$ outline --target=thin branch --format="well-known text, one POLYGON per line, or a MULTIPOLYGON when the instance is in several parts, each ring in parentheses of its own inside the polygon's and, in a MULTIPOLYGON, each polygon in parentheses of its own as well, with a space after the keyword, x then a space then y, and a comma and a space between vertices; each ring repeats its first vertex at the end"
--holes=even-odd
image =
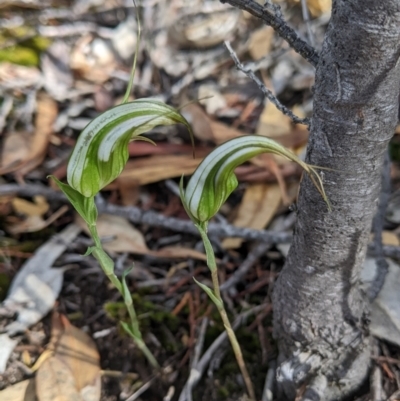
MULTIPOLYGON (((226 331, 223 331, 214 341, 208 349, 203 355, 199 361, 196 368, 197 370, 197 374, 195 380, 192 380, 192 388, 198 383, 202 376, 207 366, 212 358, 215 354, 218 349, 223 345, 228 338, 226 331)), ((264 304, 254 307, 247 311, 240 314, 235 320, 232 325, 233 329, 235 330, 250 316, 258 313, 263 310, 267 306, 264 304)), ((188 383, 187 381, 179 397, 179 401, 187 401, 187 389, 188 383)))
MULTIPOLYGON (((137 207, 129 206, 129 207, 113 205, 108 203, 100 196, 97 196, 97 203, 100 213, 105 213, 117 215, 126 218, 134 224, 144 224, 154 227, 160 227, 174 231, 190 234, 198 237, 199 233, 191 221, 171 217, 167 217, 159 213, 152 211, 145 211, 137 207)), ((249 241, 254 240, 275 243, 273 244, 290 243, 292 238, 292 234, 288 232, 277 232, 270 230, 258 230, 247 228, 236 227, 229 224, 213 223, 209 223, 208 230, 209 235, 221 238, 234 237, 242 238, 249 241)), ((68 202, 67 198, 61 193, 43 185, 28 184, 21 186, 17 184, 0 185, 0 196, 16 194, 20 196, 29 197, 41 195, 52 201, 68 202)), ((395 259, 400 260, 400 246, 395 246, 383 245, 383 256, 395 259)), ((368 245, 368 252, 373 257, 377 252, 373 243, 368 245)))
POLYGON ((276 372, 276 361, 274 360, 269 363, 269 365, 262 395, 262 401, 272 401, 274 397, 273 396, 273 389, 275 384, 276 372))
POLYGON ((198 382, 198 375, 200 374, 197 368, 202 350, 203 348, 206 331, 208 324, 208 318, 204 317, 201 324, 198 337, 196 343, 194 350, 194 354, 191 368, 189 378, 185 386, 186 390, 186 394, 188 401, 192 401, 192 389, 194 385, 198 382))
POLYGON ((272 27, 277 33, 281 37, 298 53, 308 61, 315 67, 317 66, 319 58, 317 51, 303 40, 299 36, 291 27, 289 27, 285 20, 280 17, 278 13, 271 12, 270 7, 264 6, 253 0, 219 0, 223 3, 227 3, 235 7, 239 8, 264 21, 268 25, 272 27))
POLYGON ((272 91, 267 88, 261 80, 257 77, 253 71, 247 68, 239 61, 238 57, 232 48, 229 42, 225 41, 225 45, 231 56, 238 70, 242 71, 246 76, 255 82, 258 87, 269 100, 284 114, 290 117, 294 123, 299 124, 304 124, 308 126, 311 124, 308 118, 303 119, 297 116, 288 108, 281 103, 272 92, 272 91))
POLYGON ((235 272, 230 276, 228 280, 223 283, 220 288, 221 292, 226 291, 240 281, 263 254, 274 245, 270 242, 259 242, 249 253, 246 258, 235 272))

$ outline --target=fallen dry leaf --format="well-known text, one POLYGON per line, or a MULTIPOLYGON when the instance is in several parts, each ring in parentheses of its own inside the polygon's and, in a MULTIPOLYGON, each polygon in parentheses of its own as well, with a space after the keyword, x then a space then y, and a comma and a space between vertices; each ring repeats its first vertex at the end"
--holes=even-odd
POLYGON ((30 144, 32 140, 33 135, 30 133, 22 131, 18 131, 12 132, 5 136, 2 151, 0 173, 2 175, 14 171, 20 166, 22 162, 28 158, 30 151, 30 144))
POLYGON ((39 195, 33 197, 33 203, 25 199, 19 198, 15 198, 11 201, 14 212, 28 216, 43 216, 49 209, 49 205, 45 197, 39 195))
POLYGON ((202 107, 195 103, 191 103, 184 107, 181 112, 191 126, 193 131, 194 136, 199 139, 205 141, 212 141, 214 138, 210 119, 205 112, 202 107))
POLYGON ((266 56, 270 52, 272 40, 274 33, 274 29, 268 26, 264 26, 264 27, 256 31, 252 32, 249 42, 248 49, 249 53, 254 61, 266 56))
POLYGON ((125 206, 132 206, 136 205, 140 195, 140 187, 138 186, 128 178, 119 176, 115 181, 115 185, 116 185, 121 198, 121 203, 125 206))
MULTIPOLYGON (((94 342, 87 334, 80 329, 72 325, 64 315, 54 313, 52 319, 52 334, 49 348, 54 349, 54 358, 63 363, 70 371, 78 392, 83 392, 88 393, 88 386, 93 388, 91 392, 95 391, 98 395, 97 401, 100 397, 100 367, 99 365, 100 357, 94 342)), ((39 372, 42 368, 43 364, 39 369, 39 372)))
MULTIPOLYGON (((8 224, 7 231, 14 235, 17 234, 29 232, 34 232, 39 231, 47 227, 64 214, 70 209, 67 205, 64 205, 54 213, 50 217, 45 220, 39 215, 32 215, 21 221, 16 221, 12 222, 12 224, 8 224)), ((7 221, 10 223, 10 217, 7 221)))
POLYGON ((11 88, 15 90, 19 88, 24 88, 38 85, 42 77, 41 73, 39 69, 35 67, 29 67, 6 62, 0 62, 0 82, 2 86, 7 88, 11 88))
POLYGON ((47 359, 38 370, 35 378, 36 386, 36 392, 38 401, 83 401, 77 389, 74 377, 68 366, 61 360, 54 356, 47 359))
POLYGON ((383 231, 382 234, 382 243, 385 245, 399 246, 400 244, 399 238, 398 237, 395 233, 388 231, 383 231))
POLYGON ((217 145, 221 144, 231 139, 239 137, 244 135, 246 134, 237 129, 231 127, 227 125, 220 122, 215 121, 211 121, 211 128, 213 133, 214 139, 217 145))
POLYGON ((42 93, 38 96, 36 109, 35 128, 34 135, 27 136, 19 134, 17 138, 11 136, 9 140, 10 142, 3 151, 3 162, 0 171, 0 175, 6 173, 17 172, 21 177, 31 171, 43 162, 53 129, 53 125, 57 116, 58 111, 57 104, 52 98, 42 93), (14 150, 11 149, 17 149, 17 154, 10 157, 4 161, 5 155, 14 150), (18 149, 22 141, 26 141, 22 145, 21 150, 18 149))
POLYGON ((274 104, 270 102, 267 102, 261 115, 259 121, 257 129, 257 134, 275 139, 275 138, 280 136, 289 134, 292 129, 291 119, 287 116, 282 114, 282 112, 278 110, 274 104))
POLYGON ((332 0, 307 0, 307 4, 313 17, 319 17, 320 15, 331 11, 332 4, 332 0))
POLYGON ((106 41, 99 37, 95 37, 91 34, 88 34, 77 41, 71 53, 70 64, 71 69, 80 76, 92 82, 98 83, 102 83, 108 79, 113 71, 117 66, 115 56, 112 49, 106 41))
POLYGON ((189 14, 183 15, 178 15, 176 20, 170 25, 169 32, 169 38, 176 44, 184 48, 190 47, 199 48, 204 48, 218 45, 232 35, 237 29, 241 15, 240 11, 234 8, 228 8, 217 10, 212 10, 212 12, 205 12, 206 9, 202 12, 196 9, 189 14))
MULTIPOLYGON (((332 0, 307 0, 307 5, 313 17, 318 17, 323 14, 331 11, 332 4, 332 0)), ((290 3, 295 4, 299 4, 301 0, 290 0, 290 3)))
MULTIPOLYGON (((259 184, 251 184, 246 189, 238 211, 237 216, 233 222, 233 225, 237 227, 243 227, 257 229, 264 229, 274 216, 282 201, 282 193, 278 184, 269 184, 261 183, 259 184)), ((239 238, 226 238, 222 244, 226 249, 237 248, 242 244, 243 240, 239 238)))
POLYGON ((155 251, 150 251, 151 255, 162 258, 162 257, 166 258, 177 259, 183 258, 184 259, 188 259, 190 258, 199 260, 206 261, 206 255, 203 253, 190 248, 181 247, 177 246, 168 246, 155 251))
MULTIPOLYGON (((382 244, 385 245, 398 246, 400 245, 400 241, 397 235, 394 233, 390 231, 385 231, 387 230, 383 231, 382 232, 382 244)), ((375 241, 374 240, 374 236, 372 233, 370 237, 371 242, 375 241)))
POLYGON ((32 378, 12 385, 3 390, 0 391, 0 401, 37 401, 36 392, 35 380, 36 379, 32 378))
POLYGON ((62 286, 64 269, 60 268, 54 270, 52 267, 56 259, 64 252, 67 247, 76 237, 80 233, 81 229, 75 225, 71 224, 36 250, 35 254, 23 264, 14 278, 9 290, 7 297, 0 306, 0 316, 12 313, 17 314, 16 320, 7 325, 5 329, 11 335, 26 330, 29 326, 34 324, 41 320, 52 308, 62 286))
MULTIPOLYGON (((131 225, 128 220, 122 217, 108 214, 101 214, 98 218, 96 225, 100 238, 111 237, 116 237, 108 242, 104 242, 103 246, 106 251, 111 253, 116 252, 127 252, 137 254, 147 254, 149 251, 142 233, 131 225)), ((86 224, 81 217, 77 215, 76 218, 76 224, 84 231, 88 234, 90 234, 86 224)))
MULTIPOLYGON (((116 252, 125 252, 143 255, 150 255, 154 257, 174 259, 189 258, 200 260, 206 260, 205 254, 193 249, 176 246, 169 246, 156 250, 150 250, 147 246, 143 234, 130 224, 128 220, 122 217, 113 215, 103 214, 99 216, 97 223, 97 230, 101 238, 112 237, 116 238, 108 242, 104 242, 103 246, 106 251, 111 253, 116 252)), ((86 224, 81 217, 76 215, 76 224, 89 235, 90 234, 86 224)))
POLYGON ((120 175, 123 179, 127 178, 138 185, 144 185, 176 177, 180 177, 182 174, 187 175, 191 175, 202 159, 197 157, 194 159, 189 155, 154 155, 154 156, 128 161, 127 165, 120 175))

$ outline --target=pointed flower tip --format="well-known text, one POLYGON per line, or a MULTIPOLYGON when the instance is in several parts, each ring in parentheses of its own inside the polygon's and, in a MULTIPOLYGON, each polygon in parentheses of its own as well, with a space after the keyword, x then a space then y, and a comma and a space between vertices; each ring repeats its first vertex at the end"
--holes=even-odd
POLYGON ((234 171, 237 166, 257 155, 263 153, 271 153, 283 156, 297 163, 307 172, 330 209, 329 202, 324 190, 323 184, 321 179, 317 172, 310 166, 284 147, 271 139, 264 137, 254 135, 250 135, 233 139, 222 144, 209 154, 199 165, 191 177, 185 190, 183 188, 183 181, 181 178, 181 198, 186 211, 194 223, 200 225, 205 224, 218 212, 220 208, 238 184, 234 171))

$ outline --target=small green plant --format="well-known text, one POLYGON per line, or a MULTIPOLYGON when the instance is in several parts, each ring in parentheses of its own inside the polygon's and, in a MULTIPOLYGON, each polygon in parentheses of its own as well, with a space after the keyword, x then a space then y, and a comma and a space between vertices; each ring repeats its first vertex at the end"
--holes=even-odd
POLYGON ((137 46, 129 82, 124 98, 121 104, 106 111, 90 122, 81 133, 69 161, 67 171, 67 184, 60 182, 57 178, 52 177, 76 210, 86 223, 95 245, 89 248, 85 255, 92 254, 97 260, 106 275, 122 296, 130 318, 130 323, 120 322, 123 327, 146 357, 153 367, 158 368, 158 363, 153 355, 144 342, 140 329, 138 319, 126 281, 126 276, 129 271, 124 273, 121 280, 114 274, 114 262, 103 249, 100 238, 97 231, 96 224, 98 214, 94 198, 98 192, 120 175, 129 157, 128 148, 129 142, 139 140, 152 141, 140 135, 158 126, 182 123, 188 128, 193 144, 193 137, 190 125, 177 110, 160 101, 152 99, 138 99, 128 103, 129 95, 132 90, 140 39, 140 21, 137 17, 138 31, 137 46))
POLYGON ((278 143, 268 138, 253 135, 233 139, 222 144, 209 154, 200 164, 188 182, 186 189, 183 188, 183 176, 180 185, 181 199, 187 213, 197 228, 202 239, 207 257, 207 264, 211 273, 213 289, 208 287, 195 279, 196 283, 205 291, 217 308, 232 346, 238 364, 244 379, 250 399, 255 400, 255 395, 251 379, 247 369, 239 343, 229 320, 220 291, 219 281, 216 261, 213 249, 207 234, 207 227, 210 220, 219 210, 228 197, 239 184, 233 170, 240 164, 261 153, 271 153, 283 156, 299 164, 310 177, 318 190, 329 207, 329 203, 320 177, 313 166, 309 165, 278 143))

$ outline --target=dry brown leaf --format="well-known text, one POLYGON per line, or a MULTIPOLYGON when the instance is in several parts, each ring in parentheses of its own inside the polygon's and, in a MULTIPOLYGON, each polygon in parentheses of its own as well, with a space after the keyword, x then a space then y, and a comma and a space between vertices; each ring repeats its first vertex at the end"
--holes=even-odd
POLYGON ((18 65, 12 63, 4 62, 0 62, 0 82, 4 88, 5 87, 11 88, 15 90, 19 88, 23 88, 32 86, 36 86, 42 79, 42 75, 39 69, 34 67, 30 67, 18 65))
POLYGON ((32 378, 12 385, 3 390, 0 391, 0 401, 37 401, 35 385, 35 380, 36 379, 32 378))
MULTIPOLYGON (((16 221, 6 227, 8 231, 13 234, 17 234, 29 232, 34 232, 39 231, 47 227, 64 214, 69 210, 68 206, 64 205, 54 213, 50 217, 45 220, 39 215, 32 215, 21 221, 16 221)), ((7 220, 10 222, 10 219, 7 220)))
POLYGON ((33 135, 27 132, 18 131, 9 133, 4 139, 2 150, 0 173, 2 175, 13 171, 18 168, 24 160, 28 158, 30 150, 30 144, 32 140, 33 135))
MULTIPOLYGON (((397 235, 394 233, 390 231, 382 231, 382 243, 383 245, 398 246, 400 245, 400 241, 397 235)), ((370 237, 371 242, 375 241, 374 240, 374 236, 372 233, 370 237)))
MULTIPOLYGON (((72 325, 64 315, 54 313, 52 319, 52 334, 50 343, 50 347, 54 350, 54 357, 62 362, 71 371, 77 390, 80 391, 88 386, 95 386, 100 376, 100 367, 99 365, 100 357, 93 340, 88 335, 78 328, 72 325)), ((100 397, 100 388, 97 384, 99 395, 98 400, 100 397)))
MULTIPOLYGON (((274 216, 282 200, 282 193, 278 184, 269 184, 261 183, 259 184, 252 184, 247 187, 240 205, 237 216, 232 224, 237 227, 243 227, 257 229, 264 229, 274 216)), ((243 240, 239 238, 228 238, 223 241, 223 245, 226 249, 239 248, 243 240)))
POLYGON ((264 27, 258 30, 254 31, 251 35, 248 47, 249 53, 253 59, 253 60, 257 60, 265 56, 270 52, 272 40, 274 33, 274 29, 268 26, 264 26, 264 27))
POLYGON ((195 103, 191 103, 184 107, 181 112, 182 114, 190 124, 192 128, 194 136, 200 140, 209 141, 213 140, 214 138, 210 119, 205 112, 202 107, 195 103))
POLYGON ((129 161, 120 176, 124 179, 129 179, 137 185, 144 185, 175 177, 179 177, 183 174, 188 175, 192 174, 195 169, 201 161, 201 158, 192 159, 194 158, 189 155, 155 155, 153 156, 129 161))
POLYGON ((80 394, 83 401, 99 401, 101 396, 101 376, 100 374, 96 377, 95 382, 93 385, 87 385, 80 390, 80 394))
POLYGON ((399 238, 398 237, 395 233, 388 231, 383 231, 382 234, 382 243, 385 245, 399 246, 400 244, 399 238))
POLYGON ((204 48, 217 45, 221 43, 233 34, 237 29, 241 15, 239 10, 232 8, 225 9, 219 10, 212 10, 212 12, 205 12, 205 10, 196 10, 189 14, 183 16, 179 14, 178 18, 170 25, 168 33, 171 40, 176 44, 184 48, 190 47, 199 48, 204 48))
POLYGON ((213 133, 214 139, 217 145, 221 144, 231 139, 239 137, 244 135, 246 134, 237 129, 229 127, 228 125, 215 121, 211 121, 211 128, 213 133))
MULTIPOLYGON (((109 242, 104 242, 103 247, 108 252, 127 252, 135 254, 144 254, 162 258, 178 259, 183 258, 191 258, 199 260, 206 260, 205 254, 193 249, 176 246, 169 246, 153 251, 148 248, 142 233, 131 225, 128 220, 122 217, 113 215, 103 214, 99 216, 97 223, 97 229, 100 237, 115 237, 115 239, 109 242)), ((76 224, 89 234, 86 224, 81 217, 76 215, 76 224)))
POLYGON ((121 203, 125 206, 132 206, 136 205, 140 195, 140 191, 139 187, 131 180, 124 177, 119 176, 115 181, 119 193, 121 198, 121 203))
POLYGON ((68 366, 61 360, 54 356, 47 359, 38 370, 36 376, 36 392, 38 401, 83 401, 77 389, 74 377, 68 366))
MULTIPOLYGON (((97 228, 100 238, 109 237, 116 237, 109 242, 105 242, 103 246, 106 251, 111 253, 116 252, 127 252, 137 254, 147 254, 149 251, 142 233, 131 225, 128 220, 122 217, 108 214, 101 214, 97 221, 97 228)), ((90 234, 86 224, 81 217, 77 215, 76 220, 76 224, 84 230, 88 234, 90 234)))
MULTIPOLYGON (((313 17, 318 17, 323 14, 331 11, 332 4, 332 0, 307 0, 307 5, 313 17)), ((290 4, 291 3, 299 4, 301 0, 290 0, 290 4)))
POLYGON ((77 41, 72 51, 70 61, 70 67, 80 76, 92 82, 98 83, 102 83, 108 79, 117 66, 116 60, 112 50, 108 43, 100 37, 95 37, 91 34, 88 34, 77 41))
POLYGON ((190 258, 199 260, 206 261, 206 255, 203 253, 190 248, 181 247, 177 246, 168 246, 155 251, 150 251, 150 254, 157 257, 161 257, 175 259, 173 258, 179 259, 181 258, 186 259, 190 258))
POLYGON ((272 138, 280 137, 280 136, 289 134, 292 129, 291 119, 287 116, 282 114, 282 112, 278 110, 274 104, 270 102, 267 102, 262 113, 261 114, 256 133, 260 135, 272 138))
POLYGON ((307 4, 313 17, 318 17, 322 14, 329 12, 330 12, 332 5, 332 0, 307 0, 307 4))
POLYGON ((3 151, 3 162, 0 170, 0 174, 15 172, 22 176, 28 173, 41 164, 44 159, 53 129, 53 125, 58 114, 57 103, 46 94, 40 94, 37 100, 35 124, 35 134, 28 137, 20 134, 17 138, 10 137, 10 142, 7 147, 3 151), (4 160, 5 156, 14 149, 19 153, 10 156, 6 163, 4 160), (18 148, 25 139, 20 151, 18 148))
POLYGON ((45 197, 39 195, 33 197, 33 202, 20 198, 14 198, 12 201, 12 205, 14 212, 28 216, 43 216, 49 209, 49 205, 45 197))

